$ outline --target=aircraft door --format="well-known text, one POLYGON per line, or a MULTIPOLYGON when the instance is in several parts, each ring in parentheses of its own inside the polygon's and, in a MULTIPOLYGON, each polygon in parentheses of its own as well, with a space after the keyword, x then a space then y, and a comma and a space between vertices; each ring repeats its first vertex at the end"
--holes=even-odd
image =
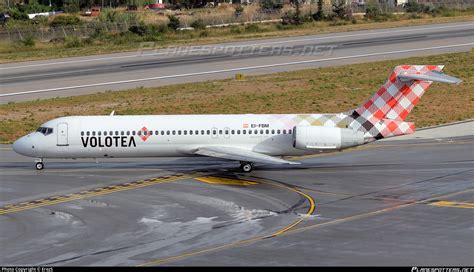
POLYGON ((68 144, 68 124, 66 123, 59 123, 57 126, 57 145, 60 146, 67 146, 68 144))

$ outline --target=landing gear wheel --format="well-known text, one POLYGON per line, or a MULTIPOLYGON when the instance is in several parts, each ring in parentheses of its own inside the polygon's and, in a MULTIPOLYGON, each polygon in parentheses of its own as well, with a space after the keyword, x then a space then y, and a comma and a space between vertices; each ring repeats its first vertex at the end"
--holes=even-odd
POLYGON ((253 163, 241 163, 241 166, 240 167, 242 171, 248 173, 252 171, 253 169, 253 163))
POLYGON ((36 170, 43 170, 44 169, 44 165, 43 162, 36 162, 35 166, 36 170))

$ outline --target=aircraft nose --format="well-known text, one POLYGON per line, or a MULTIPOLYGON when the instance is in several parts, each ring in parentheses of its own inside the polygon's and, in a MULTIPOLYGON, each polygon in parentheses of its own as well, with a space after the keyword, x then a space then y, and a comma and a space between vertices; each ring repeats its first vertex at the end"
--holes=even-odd
POLYGON ((14 143, 12 147, 15 152, 22 155, 31 157, 35 157, 37 152, 36 147, 30 135, 28 135, 22 137, 16 141, 14 143))

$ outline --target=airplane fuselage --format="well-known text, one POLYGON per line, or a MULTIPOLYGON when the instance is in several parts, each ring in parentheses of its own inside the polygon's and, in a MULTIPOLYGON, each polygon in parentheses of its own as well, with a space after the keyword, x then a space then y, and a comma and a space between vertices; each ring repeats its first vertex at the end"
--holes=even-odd
POLYGON ((267 114, 261 115, 247 114, 245 115, 161 115, 139 116, 74 116, 55 119, 45 123, 42 127, 52 129, 52 133, 46 135, 38 131, 27 135, 32 146, 22 153, 28 156, 42 158, 110 158, 194 156, 193 150, 201 146, 231 146, 245 149, 272 156, 296 156, 317 153, 324 151, 335 151, 331 149, 317 150, 301 150, 293 147, 293 129, 295 125, 304 124, 310 125, 312 120, 316 120, 319 115, 301 114, 267 114))
POLYGON ((344 113, 332 114, 259 114, 231 115, 174 115, 82 116, 74 116, 58 118, 44 123, 38 130, 19 139, 13 144, 13 148, 17 153, 38 158, 36 165, 37 171, 43 169, 43 158, 65 158, 160 157, 205 156, 226 159, 240 162, 242 171, 251 172, 254 162, 278 164, 297 164, 277 157, 303 155, 335 151, 363 144, 384 138, 414 133, 416 124, 404 120, 418 102, 433 81, 457 84, 462 80, 441 73, 443 65, 402 65, 394 68, 384 85, 366 102, 357 108, 344 113))

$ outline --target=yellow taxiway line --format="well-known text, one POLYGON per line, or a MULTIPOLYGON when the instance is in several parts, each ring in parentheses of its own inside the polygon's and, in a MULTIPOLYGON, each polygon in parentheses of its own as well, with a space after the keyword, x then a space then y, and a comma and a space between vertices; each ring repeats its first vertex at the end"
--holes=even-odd
POLYGON ((463 208, 474 209, 474 203, 461 202, 443 201, 438 201, 436 202, 430 203, 430 205, 435 206, 445 207, 458 208, 463 208))
MULTIPOLYGON (((288 186, 259 179, 258 181, 251 181, 247 180, 247 182, 251 182, 262 183, 273 186, 289 190, 298 194, 304 197, 308 200, 310 205, 307 211, 304 216, 291 224, 274 233, 270 235, 260 236, 227 244, 215 247, 192 252, 170 257, 156 260, 141 264, 136 266, 145 266, 158 265, 193 256, 219 250, 250 243, 278 236, 292 229, 298 225, 310 216, 314 212, 315 208, 315 201, 311 196, 296 188, 288 186)), ((211 177, 207 176, 203 179, 215 178, 218 177, 211 177)), ((194 179, 201 181, 203 177, 194 179)), ((225 179, 231 180, 233 179, 226 178, 225 179)))
POLYGON ((29 201, 16 204, 7 205, 0 208, 0 215, 8 214, 26 210, 68 202, 75 200, 104 195, 116 192, 118 192, 160 184, 172 182, 180 180, 195 178, 196 174, 187 175, 177 174, 176 175, 166 176, 141 180, 114 185, 106 186, 102 187, 70 194, 49 197, 47 198, 29 201))
POLYGON ((225 177, 211 176, 203 176, 205 177, 201 177, 195 178, 196 180, 211 184, 226 185, 246 186, 259 184, 257 183, 259 182, 249 181, 251 180, 235 179, 225 177))
POLYGON ((276 183, 269 182, 261 180, 261 182, 272 186, 276 186, 277 187, 286 189, 296 193, 304 197, 308 200, 309 204, 309 207, 306 213, 303 217, 284 228, 278 231, 271 235, 264 237, 267 238, 277 236, 292 229, 308 218, 314 211, 316 207, 314 199, 308 194, 297 188, 276 183))
MULTIPOLYGON (((310 225, 305 227, 289 229, 281 233, 277 236, 284 236, 312 229, 323 227, 328 225, 332 225, 360 219, 384 213, 419 204, 427 203, 435 199, 446 198, 466 193, 474 192, 474 189, 469 189, 467 190, 453 193, 439 196, 424 200, 416 201, 395 206, 370 212, 360 214, 343 218, 333 220, 326 222, 310 225)), ((273 236, 263 236, 231 243, 215 247, 193 252, 157 260, 138 265, 139 266, 143 266, 158 265, 189 257, 220 250, 252 243, 263 240, 273 236)))

